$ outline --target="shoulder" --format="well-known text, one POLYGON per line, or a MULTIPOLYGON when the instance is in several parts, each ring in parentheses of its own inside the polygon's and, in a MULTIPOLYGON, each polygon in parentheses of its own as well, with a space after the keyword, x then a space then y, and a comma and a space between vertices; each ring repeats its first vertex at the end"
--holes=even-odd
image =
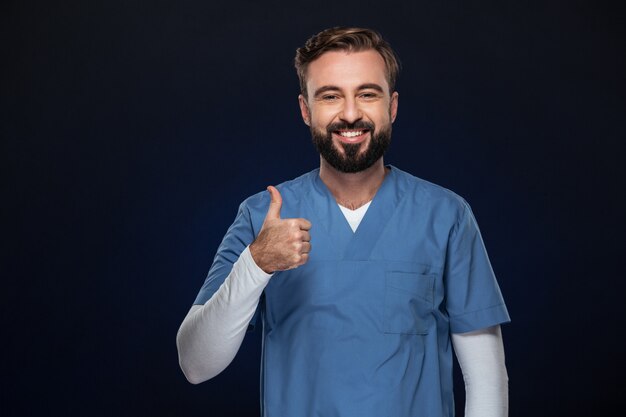
MULTIPOLYGON (((319 169, 315 169, 291 180, 286 181, 275 186, 279 191, 283 200, 283 210, 288 206, 297 205, 308 192, 310 192, 315 176, 318 175, 319 169)), ((262 190, 257 193, 252 195, 244 200, 240 206, 240 210, 246 214, 255 223, 264 219, 268 209, 270 201, 270 196, 268 190, 262 190)))
POLYGON ((423 207, 427 207, 442 213, 446 213, 454 217, 458 217, 464 213, 469 206, 465 199, 451 190, 423 179, 401 170, 395 167, 391 167, 393 170, 397 179, 398 187, 403 189, 406 196, 412 204, 423 207))

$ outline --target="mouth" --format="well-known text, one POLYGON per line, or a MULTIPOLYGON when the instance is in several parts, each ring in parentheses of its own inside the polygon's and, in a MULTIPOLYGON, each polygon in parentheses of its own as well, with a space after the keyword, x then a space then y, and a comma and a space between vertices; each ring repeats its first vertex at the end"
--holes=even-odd
POLYGON ((353 144, 362 142, 367 137, 368 129, 354 129, 350 130, 346 129, 344 130, 339 130, 333 131, 333 135, 339 138, 340 141, 346 143, 353 144))

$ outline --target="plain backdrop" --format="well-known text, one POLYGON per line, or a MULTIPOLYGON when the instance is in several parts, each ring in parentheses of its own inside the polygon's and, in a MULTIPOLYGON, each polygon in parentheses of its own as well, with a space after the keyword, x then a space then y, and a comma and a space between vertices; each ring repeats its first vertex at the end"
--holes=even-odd
MULTIPOLYGON (((386 162, 457 192, 472 205, 513 321, 503 328, 510 382, 510 417, 618 415, 623 412, 625 295, 624 256, 625 29, 623 9, 605 1, 232 1, 21 1, 4 1, 0 7, 0 91, 2 262, 2 385, 0 407, 1 416, 258 416, 260 332, 249 334, 233 364, 217 378, 197 386, 190 385, 178 369, 175 334, 202 283, 222 237, 245 197, 315 168, 320 163, 297 109, 298 82, 293 66, 294 51, 312 34, 334 25, 358 25, 379 29, 398 52, 403 67, 398 84, 399 112, 386 162)), ((457 409, 462 416, 463 384, 457 371, 457 409)))

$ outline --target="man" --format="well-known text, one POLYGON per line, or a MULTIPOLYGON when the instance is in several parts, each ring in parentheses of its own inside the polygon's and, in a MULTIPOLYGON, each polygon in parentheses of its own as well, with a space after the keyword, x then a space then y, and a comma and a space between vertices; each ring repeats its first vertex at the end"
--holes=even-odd
POLYGON ((452 377, 452 343, 464 374, 467 393, 466 415, 471 417, 506 416, 508 412, 507 379, 499 324, 510 320, 470 208, 464 200, 453 193, 383 163, 383 155, 391 139, 391 127, 397 115, 398 93, 393 89, 399 66, 389 45, 374 31, 357 28, 333 28, 314 35, 296 54, 296 66, 301 83, 300 110, 320 154, 320 168, 246 199, 222 242, 206 280, 177 337, 180 364, 189 382, 198 383, 218 375, 233 359, 249 326, 263 321, 262 385, 262 415, 271 417, 354 416, 364 417, 454 416, 452 377))

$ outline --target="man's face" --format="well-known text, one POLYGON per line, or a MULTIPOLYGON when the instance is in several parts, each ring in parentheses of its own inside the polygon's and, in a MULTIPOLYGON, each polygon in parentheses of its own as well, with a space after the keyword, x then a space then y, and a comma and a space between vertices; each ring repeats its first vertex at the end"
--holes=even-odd
POLYGON ((307 71, 307 97, 299 96, 300 109, 304 121, 310 127, 314 143, 323 158, 336 169, 342 172, 358 172, 368 168, 382 157, 391 140, 391 125, 396 118, 398 99, 397 91, 390 95, 383 58, 374 49, 358 52, 333 51, 325 53, 309 64, 307 71))

